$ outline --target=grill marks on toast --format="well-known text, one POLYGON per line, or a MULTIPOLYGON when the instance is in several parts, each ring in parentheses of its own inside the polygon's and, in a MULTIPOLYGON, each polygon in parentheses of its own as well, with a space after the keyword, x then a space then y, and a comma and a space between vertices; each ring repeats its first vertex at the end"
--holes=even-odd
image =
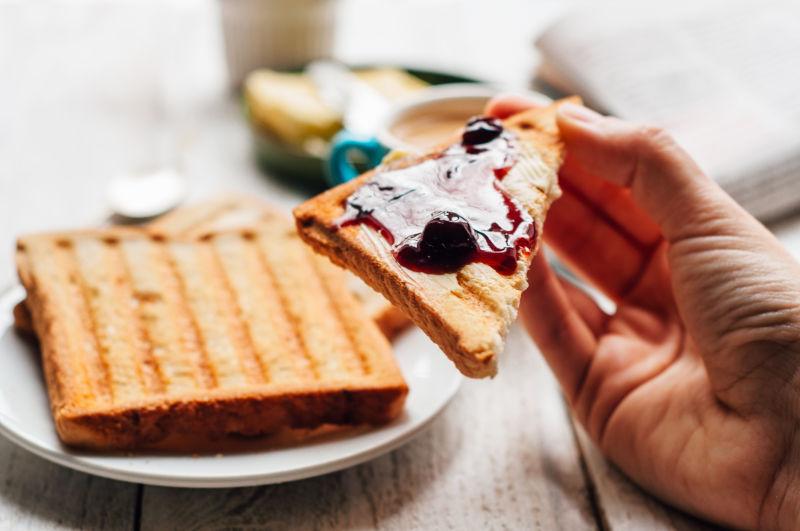
POLYGON ((196 324, 185 301, 184 290, 181 279, 175 270, 165 246, 144 238, 135 240, 125 240, 120 246, 128 266, 128 273, 138 305, 141 323, 151 343, 151 351, 154 365, 162 380, 163 392, 170 394, 215 387, 200 340, 196 324))
POLYGON ((57 358, 62 387, 69 391, 64 401, 83 408, 102 408, 128 404, 144 397, 179 395, 203 390, 256 388, 267 383, 341 381, 370 375, 379 355, 369 352, 372 339, 360 330, 364 324, 345 315, 352 308, 339 302, 340 292, 348 292, 341 272, 308 250, 288 224, 269 225, 259 232, 218 234, 202 240, 174 241, 139 233, 116 236, 114 232, 28 237, 21 248, 34 285, 29 287, 37 307, 58 318, 46 318, 63 337, 57 358))
POLYGON ((166 214, 150 224, 150 227, 159 232, 173 236, 187 237, 192 236, 200 236, 209 231, 203 229, 210 227, 219 228, 216 224, 241 208, 240 203, 246 200, 239 198, 226 200, 210 201, 192 206, 185 206, 166 214))
POLYGON ((204 387, 210 389, 218 386, 217 373, 213 370, 210 356, 203 337, 201 325, 192 306, 189 301, 189 287, 179 268, 173 255, 165 246, 159 245, 162 255, 169 266, 170 272, 175 281, 177 289, 177 297, 176 301, 187 320, 187 328, 184 332, 186 338, 191 337, 190 344, 195 353, 194 361, 205 385, 204 387))
POLYGON ((120 246, 115 243, 113 247, 115 258, 119 263, 124 286, 129 287, 133 318, 132 326, 134 327, 135 341, 135 348, 139 355, 138 362, 142 377, 145 391, 150 394, 159 394, 164 392, 164 382, 159 365, 156 361, 153 351, 154 347, 147 323, 145 323, 142 311, 141 297, 136 293, 131 276, 130 262, 126 259, 120 246))
MULTIPOLYGON (((210 200, 194 205, 179 208, 146 225, 148 232, 160 236, 174 238, 200 238, 224 231, 243 230, 256 230, 263 224, 282 219, 281 215, 260 200, 244 196, 233 196, 210 200)), ((347 282, 352 292, 362 304, 368 314, 384 332, 385 336, 390 339, 409 326, 410 322, 404 314, 389 304, 387 300, 371 290, 354 275, 348 274, 347 282)), ((30 314, 24 300, 14 308, 15 327, 22 332, 34 333, 30 314)), ((207 379, 212 377, 206 374, 207 379)))
MULTIPOLYGON (((202 238, 224 231, 242 230, 247 231, 257 230, 264 225, 284 218, 261 200, 245 196, 230 196, 207 201, 193 206, 181 207, 149 224, 147 228, 154 233, 172 237, 191 238, 202 238)), ((369 288, 357 277, 348 273, 346 280, 351 291, 362 304, 368 315, 383 331, 385 336, 391 339, 411 324, 407 317, 384 298, 369 288)))
POLYGON ((236 323, 230 295, 215 266, 213 255, 207 242, 198 243, 190 242, 177 242, 167 247, 185 287, 186 300, 194 317, 207 358, 218 388, 240 388, 258 382, 241 354, 241 350, 244 346, 236 323))
POLYGON ((277 383, 297 381, 313 381, 317 376, 309 356, 304 351, 296 330, 285 309, 285 304, 278 293, 275 280, 271 272, 266 266, 252 235, 225 234, 213 238, 212 243, 224 270, 228 272, 229 287, 235 296, 241 317, 247 325, 254 352, 265 374, 265 379, 277 383))
MULTIPOLYGON (((344 287, 344 277, 338 270, 334 269, 328 261, 323 261, 320 256, 312 256, 311 262, 319 277, 328 277, 331 281, 323 283, 323 288, 329 300, 333 300, 341 297, 341 293, 335 294, 334 291, 338 291, 344 287)), ((371 368, 369 360, 357 339, 357 330, 352 321, 348 320, 343 313, 341 306, 333 305, 338 322, 342 324, 347 338, 352 346, 358 358, 363 374, 370 374, 371 368)))
MULTIPOLYGON (((132 289, 125 273, 127 268, 116 249, 118 244, 103 240, 84 239, 73 242, 73 253, 93 323, 93 329, 107 373, 112 403, 125 402, 139 397, 148 392, 145 365, 140 362, 147 355, 142 352, 141 338, 132 289)), ((144 350, 150 350, 148 345, 144 350)))
MULTIPOLYGON (((80 407, 90 406, 98 402, 108 402, 110 393, 108 372, 101 354, 98 339, 93 332, 96 328, 89 305, 86 290, 81 281, 70 243, 66 241, 34 240, 25 246, 32 269, 32 276, 36 279, 35 286, 36 294, 47 301, 45 320, 51 323, 51 333, 63 346, 70 356, 58 361, 58 369, 61 379, 56 382, 58 402, 64 402, 69 391, 71 402, 80 407)), ((53 405, 60 408, 62 403, 53 405)))
MULTIPOLYGON (((315 370, 316 376, 321 379, 338 379, 353 375, 364 375, 358 348, 347 334, 341 318, 330 318, 338 316, 336 306, 327 293, 322 279, 318 274, 312 261, 316 259, 305 246, 291 227, 268 225, 254 235, 254 243, 259 249, 265 268, 271 273, 288 315, 299 335, 299 339, 315 370)), ((344 283, 343 277, 339 282, 344 283)))
POLYGON ((262 223, 267 223, 271 220, 282 219, 278 213, 265 205, 262 201, 244 196, 236 196, 225 199, 211 200, 191 206, 182 207, 161 217, 149 224, 149 228, 156 233, 183 238, 198 238, 223 231, 230 231, 246 228, 254 229, 262 223))

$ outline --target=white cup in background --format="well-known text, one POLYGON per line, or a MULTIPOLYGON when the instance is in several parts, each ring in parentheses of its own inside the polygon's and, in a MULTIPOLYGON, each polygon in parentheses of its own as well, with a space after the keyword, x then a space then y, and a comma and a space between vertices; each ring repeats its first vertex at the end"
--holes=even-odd
POLYGON ((220 0, 220 5, 227 64, 231 87, 238 88, 248 73, 259 67, 282 69, 301 67, 312 60, 330 58, 333 44, 335 19, 335 0, 220 0))

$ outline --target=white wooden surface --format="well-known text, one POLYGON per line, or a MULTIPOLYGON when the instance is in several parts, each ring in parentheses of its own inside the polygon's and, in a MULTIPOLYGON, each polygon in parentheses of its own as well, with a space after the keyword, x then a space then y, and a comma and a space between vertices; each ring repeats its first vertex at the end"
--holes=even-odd
MULTIPOLYGON (((169 529, 173 528, 408 529, 692 529, 703 525, 668 508, 637 489, 610 466, 580 432, 576 434, 553 379, 532 344, 519 330, 514 330, 498 379, 466 383, 453 403, 429 429, 405 447, 372 462, 338 473, 290 484, 257 488, 202 491, 144 487, 92 477, 49 464, 0 439, 0 529, 169 529)), ((260 195, 287 206, 299 200, 295 192, 260 174, 254 166, 248 136, 235 99, 226 91, 215 6, 210 0, 160 2, 139 0, 98 1, 22 0, 0 4, 0 257, 0 287, 13 281, 13 238, 22 232, 87 225, 105 218, 104 184, 117 173, 147 170, 164 163, 176 163, 188 175, 195 198, 230 189, 260 195)), ((340 58, 357 62, 383 59, 460 71, 518 85, 531 77, 535 60, 531 45, 534 35, 563 7, 557 0, 510 1, 459 4, 454 0, 349 0, 340 2, 341 23, 336 52, 340 58)), ((800 218, 786 220, 774 228, 796 254, 800 252, 800 218)))
POLYGON ((579 447, 584 459, 588 481, 593 485, 596 504, 598 521, 603 526, 616 531, 661 530, 695 531, 716 529, 713 525, 705 523, 681 512, 671 509, 645 493, 636 485, 631 482, 611 464, 605 459, 580 425, 573 421, 579 447))
POLYGON ((137 497, 140 487, 75 472, 43 460, 5 440, 0 437, 0 529, 6 530, 17 529, 132 529, 137 509, 137 497))

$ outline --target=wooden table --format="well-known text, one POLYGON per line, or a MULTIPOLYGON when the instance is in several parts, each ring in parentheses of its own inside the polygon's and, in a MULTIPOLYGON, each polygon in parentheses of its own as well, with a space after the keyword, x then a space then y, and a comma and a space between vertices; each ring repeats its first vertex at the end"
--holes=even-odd
MULTIPOLYGON (((0 529, 33 528, 130 529, 212 528, 239 529, 335 529, 344 528, 421 529, 698 529, 706 526, 659 503, 635 487, 610 466, 572 422, 554 380, 531 341, 518 329, 513 329, 497 379, 466 382, 452 403, 430 428, 401 449, 350 470, 288 484, 243 489, 197 490, 148 487, 98 478, 53 465, 0 439, 0 529)), ((105 184, 113 175, 175 163, 189 176, 194 197, 208 196, 217 191, 241 191, 265 197, 287 207, 298 200, 296 193, 259 173, 253 163, 249 137, 235 100, 225 86, 215 4, 208 2, 103 2, 73 3, 25 1, 0 5, 0 243, 7 259, 0 260, 0 286, 13 282, 11 255, 15 236, 26 231, 82 226, 103 220, 105 184)), ((381 58, 444 67, 514 83, 524 82, 533 72, 532 36, 560 11, 556 1, 501 2, 489 13, 478 5, 457 9, 450 1, 400 3, 352 0, 340 3, 341 23, 336 49, 339 58, 360 62, 381 58), (477 27, 486 30, 479 40, 470 32, 477 27)), ((800 221, 797 217, 774 228, 796 254, 800 251, 800 221)))

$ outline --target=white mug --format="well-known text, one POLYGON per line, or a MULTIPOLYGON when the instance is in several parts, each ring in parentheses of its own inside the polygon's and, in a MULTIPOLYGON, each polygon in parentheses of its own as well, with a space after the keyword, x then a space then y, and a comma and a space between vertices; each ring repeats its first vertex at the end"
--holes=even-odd
POLYGON ((239 87, 249 72, 261 67, 284 69, 299 68, 314 60, 329 58, 332 52, 335 21, 335 0, 220 0, 220 4, 227 65, 231 85, 235 88, 239 87))

